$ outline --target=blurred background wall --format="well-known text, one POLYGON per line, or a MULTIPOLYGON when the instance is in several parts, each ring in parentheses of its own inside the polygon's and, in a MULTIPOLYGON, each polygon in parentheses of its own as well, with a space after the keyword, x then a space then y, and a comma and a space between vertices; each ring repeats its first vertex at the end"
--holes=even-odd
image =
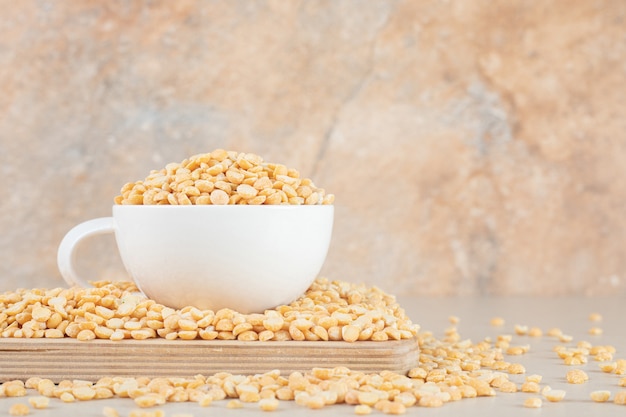
MULTIPOLYGON (((56 267, 56 249, 63 236, 73 225, 91 218, 110 215, 113 198, 125 182, 142 179, 152 170, 194 154, 221 148, 250 152, 295 168, 337 197, 334 237, 322 274, 330 278, 373 284, 399 295, 523 294, 527 295, 610 294, 626 290, 626 1, 595 0, 304 1, 106 1, 0 0, 0 289, 64 286, 56 267)), ((95 238, 79 250, 81 273, 93 279, 121 279, 126 277, 111 236, 95 238)))

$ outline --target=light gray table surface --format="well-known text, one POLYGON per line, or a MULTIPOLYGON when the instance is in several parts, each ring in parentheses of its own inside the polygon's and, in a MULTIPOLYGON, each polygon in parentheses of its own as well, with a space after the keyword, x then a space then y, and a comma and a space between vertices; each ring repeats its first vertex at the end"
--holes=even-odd
MULTIPOLYGON (((626 388, 618 386, 619 376, 602 372, 591 358, 587 364, 575 367, 585 370, 591 379, 583 385, 568 384, 565 379, 566 372, 574 367, 565 366, 552 349, 559 341, 546 336, 539 338, 515 335, 514 324, 540 327, 543 331, 556 326, 575 338, 571 344, 584 339, 595 345, 613 345, 617 350, 615 358, 626 358, 626 299, 622 297, 583 298, 416 298, 399 297, 398 301, 414 322, 420 324, 422 330, 431 330, 439 339, 450 324, 448 319, 452 314, 460 319, 457 327, 462 337, 478 341, 488 336, 494 338, 501 334, 513 334, 513 344, 530 344, 529 354, 506 358, 512 362, 522 363, 526 368, 526 374, 543 374, 542 385, 546 384, 555 389, 565 389, 568 396, 560 403, 543 402, 543 408, 531 409, 522 406, 524 399, 533 394, 521 393, 508 394, 499 392, 495 397, 484 397, 447 403, 441 408, 410 407, 405 415, 436 416, 548 416, 626 416, 626 406, 612 404, 612 398, 615 393, 626 388), (606 403, 593 403, 588 396, 593 390, 608 390, 612 392, 611 401, 606 403), (507 323, 501 328, 492 327, 488 321, 495 316, 503 317, 507 323), (592 336, 587 332, 593 325, 603 328, 603 335, 592 336), (602 314, 604 320, 593 324, 588 317, 594 312, 602 314)), ((130 411, 137 408, 131 399, 112 399, 66 404, 53 398, 48 408, 41 410, 30 409, 33 416, 102 416, 103 406, 115 407, 122 416, 128 416, 130 411)), ((195 416, 246 416, 269 415, 259 409, 257 404, 245 404, 243 409, 226 409, 226 401, 218 401, 207 407, 201 407, 194 403, 172 403, 161 406, 167 416, 183 413, 195 416)), ((274 415, 283 416, 326 415, 331 416, 354 416, 354 406, 334 405, 320 410, 311 410, 298 406, 293 402, 281 402, 274 415)), ((27 398, 0 398, 0 416, 7 415, 11 405, 17 402, 27 403, 27 398)), ((510 378, 521 383, 524 379, 524 374, 510 378)), ((371 415, 384 415, 374 409, 371 415)), ((31 396, 37 394, 29 390, 31 396)))

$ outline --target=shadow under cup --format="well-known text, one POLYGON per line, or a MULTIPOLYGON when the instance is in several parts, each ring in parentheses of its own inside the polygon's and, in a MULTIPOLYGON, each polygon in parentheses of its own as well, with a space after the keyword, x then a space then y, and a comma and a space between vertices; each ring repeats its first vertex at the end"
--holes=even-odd
POLYGON ((305 292, 317 276, 327 255, 332 233, 334 205, 294 206, 248 206, 244 205, 172 206, 114 205, 112 217, 91 220, 77 226, 68 233, 59 247, 58 260, 60 270, 65 280, 72 285, 89 285, 75 273, 73 259, 75 246, 83 239, 91 235, 114 232, 121 258, 127 271, 141 290, 150 298, 173 309, 187 306, 215 310, 229 308, 243 313, 260 312, 294 300, 305 292))

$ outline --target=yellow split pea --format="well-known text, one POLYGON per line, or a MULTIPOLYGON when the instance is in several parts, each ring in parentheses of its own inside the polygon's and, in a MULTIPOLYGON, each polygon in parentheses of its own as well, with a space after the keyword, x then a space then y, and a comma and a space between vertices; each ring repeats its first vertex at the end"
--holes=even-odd
POLYGON ((566 379, 568 383, 573 384, 582 384, 586 382, 589 378, 587 374, 582 370, 578 369, 573 369, 575 370, 568 371, 566 375, 566 379))
POLYGON ((524 407, 529 408, 541 408, 542 406, 542 401, 540 398, 534 397, 528 397, 524 402, 524 407))
MULTIPOLYGON (((17 332, 33 326, 32 313, 37 310, 42 317, 49 316, 47 322, 36 322, 41 331, 31 338, 68 337, 87 342, 96 338, 117 341, 127 339, 144 340, 149 338, 258 341, 345 341, 350 342, 413 339, 417 334, 419 326, 413 324, 393 297, 374 287, 318 278, 301 298, 288 305, 283 305, 260 314, 242 314, 230 309, 213 310, 200 310, 191 306, 176 310, 157 303, 140 294, 134 284, 126 282, 93 282, 94 288, 87 288, 18 290, 0 295, 0 319, 0 337, 23 337, 17 332), (43 308, 50 314, 40 313, 43 308)), ((18 395, 25 389, 23 384, 13 384, 6 387, 6 396, 18 395)), ((85 393, 72 396, 80 399, 85 393)))
POLYGON ((171 163, 161 170, 154 170, 142 181, 131 182, 124 185, 121 190, 121 194, 115 197, 115 204, 136 205, 273 205, 279 204, 298 205, 334 204, 334 194, 326 194, 324 189, 316 187, 311 179, 301 177, 298 171, 280 164, 265 162, 260 156, 250 153, 241 153, 218 149, 213 152, 195 155, 178 163, 171 163))

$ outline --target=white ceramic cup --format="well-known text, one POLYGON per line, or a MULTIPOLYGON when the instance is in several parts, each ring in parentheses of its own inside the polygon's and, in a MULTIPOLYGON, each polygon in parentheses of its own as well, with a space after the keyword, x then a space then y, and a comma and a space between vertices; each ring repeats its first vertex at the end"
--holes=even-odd
POLYGON ((60 244, 57 257, 59 269, 67 284, 88 287, 88 282, 77 275, 74 265, 75 249, 84 239, 97 234, 114 233, 121 258, 127 271, 142 292, 157 302, 173 308, 192 306, 202 309, 230 308, 243 313, 259 312, 291 302, 304 293, 317 276, 325 260, 331 239, 334 211, 333 205, 307 205, 249 206, 244 205, 170 206, 114 205, 112 211, 112 217, 98 218, 81 223, 69 231, 60 244))

